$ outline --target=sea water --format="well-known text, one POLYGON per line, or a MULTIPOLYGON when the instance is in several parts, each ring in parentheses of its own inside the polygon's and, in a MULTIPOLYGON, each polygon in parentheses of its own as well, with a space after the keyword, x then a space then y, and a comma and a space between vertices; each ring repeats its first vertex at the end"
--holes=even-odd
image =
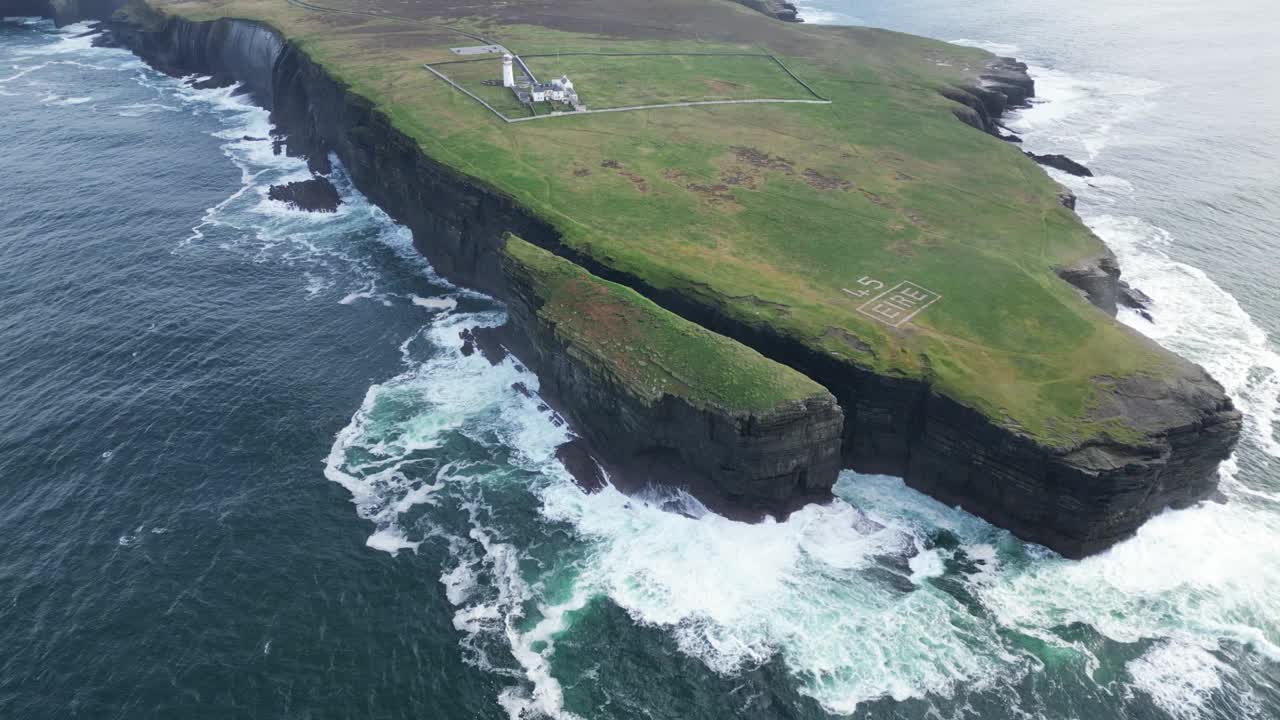
POLYGON ((680 493, 583 495, 553 455, 572 432, 536 399, 537 379, 510 357, 497 365, 461 352, 460 331, 504 322, 500 303, 441 281, 412 249, 410 237, 334 172, 344 202, 335 214, 300 213, 266 198, 269 185, 307 177, 305 163, 274 152, 268 116, 231 88, 203 91, 153 72, 125 51, 93 47, 82 25, 56 31, 46 20, 14 19, 0 26, 0 228, 0 479, 0 717, 826 718, 835 715, 876 718, 1271 718, 1280 714, 1280 494, 1276 429, 1279 301, 1267 276, 1278 255, 1267 222, 1280 216, 1266 104, 1238 86, 1202 97, 1148 58, 1136 69, 1037 30, 1027 5, 997 13, 899 2, 892 8, 833 2, 807 11, 1015 51, 1033 62, 1043 101, 1008 121, 1035 151, 1065 151, 1099 172, 1088 182, 1061 177, 1081 198, 1081 215, 1117 252, 1130 280, 1154 298, 1154 324, 1126 311, 1122 319, 1210 369, 1249 415, 1244 440, 1222 479, 1226 501, 1162 514, 1109 553, 1071 562, 883 477, 842 474, 835 502, 757 526, 727 521, 680 493))

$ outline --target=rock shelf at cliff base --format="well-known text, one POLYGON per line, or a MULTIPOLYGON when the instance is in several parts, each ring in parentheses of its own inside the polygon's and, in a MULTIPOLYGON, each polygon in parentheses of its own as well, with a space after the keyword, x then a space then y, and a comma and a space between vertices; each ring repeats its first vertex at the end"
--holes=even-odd
POLYGON ((315 212, 335 212, 341 203, 337 190, 330 181, 323 177, 317 176, 306 180, 287 183, 270 187, 268 193, 270 199, 285 203, 297 209, 315 212))
POLYGON ((1239 433, 1240 415, 1208 374, 1114 321, 1120 273, 1113 256, 1070 210, 1062 190, 998 132, 998 117, 1035 93, 1024 64, 976 50, 873 29, 783 24, 737 5, 669 0, 600 5, 572 0, 532 16, 522 5, 494 5, 483 27, 430 2, 373 15, 355 5, 168 2, 117 4, 106 0, 60 0, 50 15, 109 16, 117 39, 165 72, 233 77, 273 112, 291 153, 307 156, 319 170, 333 152, 364 194, 413 232, 416 245, 445 277, 511 302, 514 334, 573 424, 601 455, 674 457, 744 502, 776 502, 827 486, 837 467, 901 475, 911 485, 1069 556, 1087 555, 1125 538, 1162 507, 1187 505, 1209 495, 1239 433), (460 63, 452 49, 487 42, 517 53, 542 77, 572 77, 583 102, 598 107, 692 100, 821 98, 821 102, 681 107, 502 123, 480 102, 517 103, 497 82, 497 56, 460 63), (537 256, 619 299, 617 317, 628 317, 629 340, 610 347, 564 325, 591 309, 529 280, 528 263, 537 256), (756 358, 726 367, 756 373, 756 389, 804 382, 822 391, 749 409, 706 400, 726 378, 686 363, 655 391, 653 366, 669 369, 713 345, 723 357, 756 358), (599 414, 611 406, 632 425, 619 434, 599 414), (838 459, 827 461, 835 431, 838 459))

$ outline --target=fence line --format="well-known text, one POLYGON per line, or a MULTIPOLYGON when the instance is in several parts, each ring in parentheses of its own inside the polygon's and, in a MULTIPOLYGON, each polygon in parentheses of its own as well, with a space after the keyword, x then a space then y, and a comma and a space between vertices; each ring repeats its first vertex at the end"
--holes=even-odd
POLYGON ((832 101, 825 99, 794 99, 754 98, 752 99, 694 101, 634 106, 627 106, 568 112, 554 112, 550 114, 519 118, 503 118, 510 123, 523 122, 556 118, 572 117, 580 115, 619 112, 682 107, 721 105, 748 104, 786 103, 795 104, 814 104, 829 105, 832 101))
POLYGON ((459 90, 478 102, 494 114, 505 122, 509 123, 513 121, 477 95, 468 90, 438 71, 425 63, 423 67, 455 88, 459 90))

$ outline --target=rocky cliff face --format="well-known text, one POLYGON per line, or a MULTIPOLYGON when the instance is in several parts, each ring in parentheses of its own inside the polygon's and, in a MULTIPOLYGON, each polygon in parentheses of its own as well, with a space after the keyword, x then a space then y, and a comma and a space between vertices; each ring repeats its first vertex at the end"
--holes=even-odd
MULTIPOLYGON (((666 393, 655 401, 622 379, 607 358, 601 357, 566 333, 541 309, 550 298, 534 272, 508 254, 503 254, 503 273, 509 282, 508 305, 513 327, 521 335, 518 354, 536 369, 544 390, 559 400, 582 432, 626 478, 629 485, 677 480, 701 495, 730 500, 741 506, 770 511, 785 511, 794 499, 827 496, 840 469, 843 414, 833 397, 815 384, 811 393, 755 410, 737 409, 666 393)), ((585 279, 588 274, 572 266, 585 279)))
POLYGON ((963 122, 982 131, 998 136, 998 120, 1008 110, 1024 106, 1035 94, 1034 81, 1027 72, 1027 65, 1012 58, 997 57, 978 73, 977 83, 941 89, 942 95, 964 106, 953 111, 956 117, 963 122))
MULTIPOLYGON (((575 261, 598 276, 626 285, 683 317, 739 341, 817 380, 834 394, 844 412, 843 459, 845 467, 904 476, 911 485, 1072 557, 1098 551, 1125 537, 1167 504, 1183 505, 1209 495, 1216 485, 1215 466, 1229 455, 1239 434, 1240 418, 1218 384, 1196 366, 1177 360, 1166 377, 1139 379, 1103 390, 1099 403, 1137 424, 1140 439, 1067 448, 1049 447, 934 391, 926 380, 881 376, 819 352, 767 325, 751 324, 725 315, 709 300, 655 288, 561 247, 555 230, 497 191, 433 161, 366 101, 353 95, 293 46, 268 39, 262 27, 234 20, 198 24, 173 19, 156 28, 120 27, 121 39, 145 56, 191 72, 230 71, 268 97, 276 120, 290 135, 290 149, 321 162, 328 152, 337 153, 363 193, 412 231, 419 248, 447 278, 520 302, 503 274, 500 248, 506 231, 575 261)), ((956 116, 991 133, 1000 112, 1029 98, 1034 89, 1023 65, 1006 59, 993 64, 977 86, 947 92, 964 105, 956 116)), ((555 385, 568 395, 580 391, 639 423, 651 421, 567 359, 558 359, 553 342, 537 339, 555 385)), ((738 446, 736 461, 769 463, 770 450, 738 446)), ((702 421, 679 408, 669 408, 656 418, 676 418, 674 427, 702 421)), ((611 443, 634 443, 632 428, 609 436, 611 443)), ((1086 292, 1107 302, 1105 289, 1086 292)), ((713 430, 706 438, 723 438, 725 430, 713 430)))
POLYGON ((771 17, 788 22, 804 22, 799 16, 796 5, 786 0, 735 0, 733 1, 771 17))

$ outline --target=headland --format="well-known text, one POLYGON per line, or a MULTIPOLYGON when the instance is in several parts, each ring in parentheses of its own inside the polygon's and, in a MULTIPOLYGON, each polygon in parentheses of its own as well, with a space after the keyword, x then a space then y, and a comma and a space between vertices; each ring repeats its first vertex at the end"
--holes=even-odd
POLYGON ((509 301, 524 361, 538 370, 579 432, 613 463, 658 457, 690 469, 727 495, 762 507, 829 488, 839 467, 901 475, 913 486, 1071 557, 1106 549, 1165 506, 1184 506, 1208 496, 1240 430, 1239 412, 1207 373, 1114 321, 1120 273, 1111 254, 1069 209, 1061 189, 1014 145, 998 138, 998 116, 1035 93, 1024 65, 977 50, 879 30, 788 24, 727 0, 497 3, 317 4, 282 0, 168 1, 55 0, 54 16, 111 18, 115 37, 163 71, 227 75, 250 89, 288 135, 288 148, 324 172, 333 153, 366 195, 414 233, 416 244, 444 276, 509 301), (515 54, 540 77, 572 77, 583 105, 627 111, 587 113, 521 104, 498 84, 500 55, 459 63, 459 48, 487 45, 515 54))

